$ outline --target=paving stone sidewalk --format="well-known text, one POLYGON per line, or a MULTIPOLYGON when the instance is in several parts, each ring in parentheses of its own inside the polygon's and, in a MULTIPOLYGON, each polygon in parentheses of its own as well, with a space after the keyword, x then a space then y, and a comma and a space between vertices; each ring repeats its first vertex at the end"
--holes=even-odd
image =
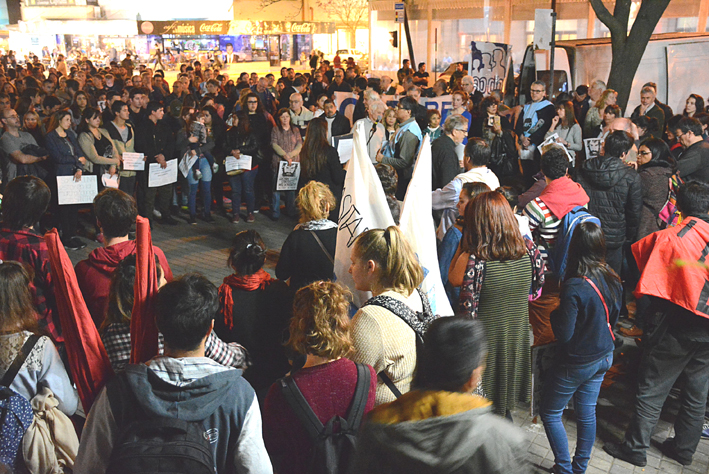
MULTIPOLYGON (((657 446, 672 434, 672 422, 679 406, 676 399, 668 400, 653 437, 653 444, 648 452, 648 465, 642 469, 611 457, 602 450, 603 443, 610 441, 620 441, 632 413, 635 389, 635 381, 632 375, 637 373, 639 351, 632 340, 626 340, 626 344, 615 353, 614 366, 608 373, 600 394, 597 411, 598 424, 596 440, 587 472, 591 474, 609 473, 614 474, 641 473, 686 474, 709 474, 709 440, 701 440, 691 466, 684 467, 661 454, 657 446)), ((156 224, 153 231, 153 242, 164 251, 174 274, 178 276, 188 272, 199 271, 216 285, 220 285, 224 277, 231 273, 226 263, 230 241, 235 233, 247 229, 256 229, 261 235, 270 251, 267 259, 266 270, 275 275, 274 267, 282 244, 297 222, 283 215, 278 222, 273 222, 263 213, 258 213, 254 223, 248 224, 242 219, 239 224, 233 224, 223 216, 214 215, 215 223, 210 224, 199 221, 197 226, 189 225, 182 220, 178 226, 164 226, 156 224)), ((527 408, 520 407, 513 412, 514 421, 527 434, 529 458, 534 472, 550 472, 554 458, 541 422, 534 423, 527 408)), ((566 412, 565 421, 571 452, 575 448, 576 426, 572 412, 566 412)), ((89 242, 87 248, 75 252, 69 251, 70 259, 75 263, 87 256, 91 250, 100 246, 95 242, 89 242)))

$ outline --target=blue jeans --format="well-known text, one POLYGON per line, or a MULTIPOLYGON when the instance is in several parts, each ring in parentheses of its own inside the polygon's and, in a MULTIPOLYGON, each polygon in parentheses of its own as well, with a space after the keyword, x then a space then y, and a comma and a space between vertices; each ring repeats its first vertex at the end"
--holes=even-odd
POLYGON ((280 215, 280 200, 281 194, 285 194, 286 210, 286 214, 293 217, 296 213, 295 202, 295 191, 275 191, 274 189, 271 202, 271 206, 272 216, 277 219, 280 215))
POLYGON ((188 201, 188 206, 191 217, 196 215, 196 197, 198 188, 201 184, 203 201, 204 203, 204 213, 205 217, 211 214, 211 189, 212 171, 207 159, 202 156, 197 161, 202 175, 201 180, 196 180, 192 173, 188 173, 187 180, 189 184, 190 190, 188 201))
POLYGON ((560 365, 551 369, 546 379, 546 385, 540 408, 540 413, 551 448, 555 456, 555 462, 560 472, 566 474, 580 474, 586 471, 596 434, 596 403, 605 372, 612 366, 613 354, 611 352, 599 360, 583 365, 560 365), (573 395, 577 422, 577 443, 573 463, 570 458, 567 435, 562 422, 562 412, 573 395))
POLYGON ((238 216, 242 199, 242 189, 246 204, 247 212, 247 216, 253 213, 255 205, 254 183, 258 170, 254 169, 234 176, 230 176, 229 180, 232 191, 232 213, 234 216, 238 216))

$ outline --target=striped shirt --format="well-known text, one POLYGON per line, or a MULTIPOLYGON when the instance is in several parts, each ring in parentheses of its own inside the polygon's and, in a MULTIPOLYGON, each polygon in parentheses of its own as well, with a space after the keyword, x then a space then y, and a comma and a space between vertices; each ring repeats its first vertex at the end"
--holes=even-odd
POLYGON ((561 220, 556 217, 539 197, 537 197, 526 205, 523 211, 523 215, 528 217, 530 230, 533 232, 538 229, 539 240, 537 244, 540 252, 546 261, 548 258, 548 254, 555 245, 561 220))

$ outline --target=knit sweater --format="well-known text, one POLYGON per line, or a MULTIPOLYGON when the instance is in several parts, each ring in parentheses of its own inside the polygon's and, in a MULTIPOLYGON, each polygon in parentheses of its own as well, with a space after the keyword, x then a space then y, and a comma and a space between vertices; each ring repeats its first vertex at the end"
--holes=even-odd
MULTIPOLYGON (((369 305, 361 308, 355 315, 352 321, 352 335, 355 351, 352 357, 353 361, 367 364, 373 367, 376 373, 385 372, 402 393, 409 392, 416 363, 416 337, 414 332, 408 324, 392 312, 378 305, 369 305)), ((394 291, 385 291, 382 295, 391 297, 403 302, 416 312, 421 312, 423 308, 421 300, 416 290, 408 298, 394 291)), ((394 401, 396 398, 389 388, 378 378, 377 383, 376 405, 394 401)))

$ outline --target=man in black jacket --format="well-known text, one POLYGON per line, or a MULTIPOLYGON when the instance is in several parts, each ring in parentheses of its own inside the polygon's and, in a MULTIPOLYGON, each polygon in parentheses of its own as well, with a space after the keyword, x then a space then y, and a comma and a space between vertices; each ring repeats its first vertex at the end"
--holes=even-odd
POLYGON ((546 84, 541 81, 534 81, 529 88, 532 101, 525 105, 516 122, 515 131, 522 149, 520 155, 526 187, 529 188, 534 182, 534 177, 539 170, 540 153, 535 149, 542 143, 556 113, 554 105, 545 98, 546 92, 546 84))
POLYGON ((433 141, 431 146, 432 160, 432 189, 436 190, 444 187, 458 175, 461 171, 458 156, 456 152, 456 146, 462 143, 467 133, 468 123, 467 119, 460 115, 449 115, 446 120, 443 126, 443 134, 437 139, 433 141))
POLYGON ((337 111, 337 107, 331 99, 324 102, 324 114, 328 128, 328 141, 330 141, 333 136, 337 136, 349 133, 351 129, 351 125, 349 119, 337 111))
POLYGON ((702 133, 703 131, 701 122, 693 117, 683 117, 677 124, 672 131, 675 135, 684 149, 677 163, 677 168, 683 180, 696 180, 709 183, 709 143, 703 140, 702 133))
POLYGON ((639 218, 642 208, 642 187, 638 173, 631 167, 622 161, 634 144, 634 140, 626 131, 614 131, 608 135, 604 143, 605 154, 586 161, 581 168, 578 180, 590 198, 588 211, 600 219, 606 242, 606 262, 620 275, 623 258, 623 248, 625 244, 635 242, 639 224, 639 218))
MULTIPOLYGON (((173 159, 174 149, 174 138, 170 127, 163 121, 164 111, 162 104, 156 101, 150 101, 146 109, 147 117, 136 130, 136 138, 135 145, 136 151, 145 155, 146 167, 147 174, 150 164, 155 163, 159 164, 162 169, 166 168, 168 160, 173 159)), ((173 184, 169 184, 158 187, 148 187, 149 181, 146 177, 144 184, 145 188, 145 196, 144 205, 141 214, 152 222, 154 217, 153 212, 157 208, 161 215, 161 223, 167 225, 176 225, 177 221, 170 215, 170 201, 172 197, 173 184)))

